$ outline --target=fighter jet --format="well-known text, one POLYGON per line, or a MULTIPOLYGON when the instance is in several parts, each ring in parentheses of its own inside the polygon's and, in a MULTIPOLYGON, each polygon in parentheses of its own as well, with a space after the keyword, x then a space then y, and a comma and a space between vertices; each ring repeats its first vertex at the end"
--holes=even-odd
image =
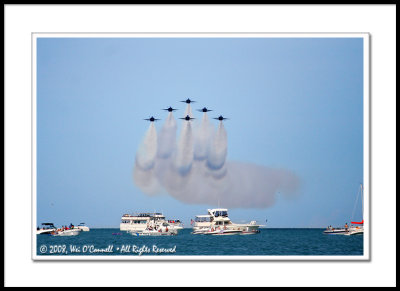
POLYGON ((224 118, 221 114, 218 118, 214 118, 214 119, 222 121, 227 119, 229 118, 224 118))
POLYGON ((189 98, 184 101, 179 101, 182 102, 187 103, 188 104, 196 102, 197 101, 190 100, 189 98))
POLYGON ((194 119, 196 118, 191 118, 188 114, 187 116, 183 118, 179 118, 187 121, 191 121, 189 120, 194 119))
POLYGON ((147 119, 143 119, 151 122, 153 122, 161 119, 157 119, 152 116, 151 117, 147 119))
POLYGON ((213 111, 209 109, 208 109, 205 107, 202 109, 201 109, 196 110, 200 112, 204 112, 213 111))
POLYGON ((171 107, 170 107, 166 109, 162 109, 170 112, 171 112, 179 109, 175 109, 171 107))

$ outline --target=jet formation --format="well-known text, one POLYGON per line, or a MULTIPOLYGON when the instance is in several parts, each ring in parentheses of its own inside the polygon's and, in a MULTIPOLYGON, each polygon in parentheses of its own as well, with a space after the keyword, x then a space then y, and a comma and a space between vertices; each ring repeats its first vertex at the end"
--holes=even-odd
MULTIPOLYGON (((205 107, 201 108, 203 109, 197 109, 197 111, 205 113, 213 111, 205 107)), ((179 109, 172 108, 170 105, 170 107, 162 109, 163 110, 170 112, 172 112, 177 110, 179 109)), ((183 101, 179 101, 181 102, 189 104, 196 102, 197 101, 192 100, 188 98, 189 99, 187 99, 183 101)), ((187 117, 179 118, 180 119, 188 121, 189 121, 196 118, 193 118, 188 115, 185 116, 187 117)), ((159 120, 161 119, 154 118, 152 115, 150 118, 144 119, 145 120, 152 122, 159 120)), ((229 118, 226 118, 221 115, 219 117, 213 118, 220 121, 226 120, 229 118)))

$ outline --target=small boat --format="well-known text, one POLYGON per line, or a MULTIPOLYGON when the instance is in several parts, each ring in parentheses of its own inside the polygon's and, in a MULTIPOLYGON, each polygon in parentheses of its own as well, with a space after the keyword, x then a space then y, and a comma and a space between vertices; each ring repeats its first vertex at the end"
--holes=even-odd
POLYGON ((167 222, 176 229, 183 229, 183 223, 178 219, 174 219, 172 220, 168 220, 167 222))
POLYGON ((249 235, 256 234, 260 233, 260 230, 258 229, 256 230, 249 230, 247 231, 245 230, 240 233, 242 235, 249 235))
POLYGON ((127 231, 131 234, 135 236, 166 236, 177 235, 179 230, 172 225, 171 225, 165 222, 160 225, 156 225, 150 226, 145 229, 142 231, 137 232, 133 231, 127 231))
POLYGON ((90 231, 90 228, 87 226, 86 225, 84 222, 80 222, 82 223, 78 224, 78 226, 76 226, 76 228, 81 229, 83 231, 90 231))
POLYGON ((141 232, 128 232, 132 235, 137 236, 168 236, 177 235, 177 231, 175 230, 169 230, 169 229, 165 231, 158 230, 154 230, 154 229, 152 230, 145 230, 141 232))
POLYGON ((329 227, 322 233, 332 235, 344 235, 349 232, 349 229, 343 228, 337 228, 329 227))
MULTIPOLYGON (((351 223, 350 227, 346 224, 344 228, 333 228, 330 226, 324 231, 323 232, 324 234, 335 235, 358 235, 363 234, 363 230, 364 218, 361 222, 351 221, 351 223)), ((353 214, 352 216, 353 218, 354 214, 355 207, 357 203, 360 192, 363 200, 363 186, 364 185, 360 184, 360 190, 358 193, 355 205, 353 210, 353 214)), ((362 200, 362 214, 363 212, 363 202, 362 200)))
POLYGON ((53 223, 42 223, 40 229, 38 226, 36 233, 37 234, 41 235, 45 234, 50 235, 54 230, 55 232, 56 228, 53 223))
POLYGON ((78 229, 66 229, 62 230, 57 230, 51 233, 52 236, 76 236, 80 234, 82 230, 78 229))

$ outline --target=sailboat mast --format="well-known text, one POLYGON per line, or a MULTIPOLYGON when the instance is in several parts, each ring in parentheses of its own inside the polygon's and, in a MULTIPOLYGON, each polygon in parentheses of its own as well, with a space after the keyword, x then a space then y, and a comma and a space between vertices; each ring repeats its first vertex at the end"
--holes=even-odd
POLYGON ((360 184, 361 189, 361 193, 362 207, 362 218, 363 220, 364 206, 363 191, 363 184, 360 184))

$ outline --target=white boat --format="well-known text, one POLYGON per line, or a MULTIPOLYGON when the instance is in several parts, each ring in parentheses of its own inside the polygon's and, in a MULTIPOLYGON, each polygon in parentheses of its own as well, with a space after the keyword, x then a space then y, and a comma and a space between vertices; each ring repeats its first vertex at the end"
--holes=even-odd
POLYGON ((129 214, 124 214, 121 219, 120 228, 121 231, 126 231, 136 233, 145 231, 146 229, 153 228, 157 227, 165 223, 171 228, 173 227, 177 231, 183 228, 182 223, 178 220, 171 220, 167 221, 162 213, 138 213, 133 215, 129 214))
POLYGON ((179 230, 184 228, 183 225, 183 224, 180 220, 174 219, 170 220, 167 220, 168 224, 171 224, 169 225, 174 226, 175 229, 179 229, 179 230))
POLYGON ((76 236, 80 234, 82 230, 81 229, 73 228, 75 229, 71 229, 57 230, 51 233, 52 236, 76 236))
POLYGON ((323 233, 325 234, 334 235, 344 235, 349 232, 349 229, 347 228, 341 228, 343 227, 338 228, 332 227, 331 226, 329 227, 325 230, 324 231, 323 233))
MULTIPOLYGON (((351 225, 349 229, 349 234, 347 235, 359 235, 364 233, 364 226, 363 228, 364 223, 364 219, 363 218, 361 222, 353 221, 351 221, 351 225)), ((360 184, 360 190, 359 190, 355 205, 356 207, 358 200, 358 196, 361 195, 362 212, 362 216, 363 216, 364 206, 363 199, 364 201, 363 196, 364 192, 363 191, 363 186, 364 185, 360 184)), ((353 220, 355 210, 355 206, 353 210, 352 219, 350 220, 353 220)))
POLYGON ((76 226, 76 228, 81 229, 83 231, 90 231, 90 228, 87 226, 86 225, 84 222, 80 222, 82 223, 78 224, 78 226, 76 226))
MULTIPOLYGON (((330 226, 325 230, 323 232, 324 234, 335 235, 358 235, 363 234, 364 231, 363 226, 364 222, 363 218, 361 222, 351 221, 351 225, 349 226, 348 227, 347 222, 345 226, 346 227, 334 228, 330 226)), ((356 207, 359 195, 360 193, 363 200, 363 186, 364 185, 360 184, 360 190, 358 193, 355 205, 356 207)), ((353 210, 352 219, 354 215, 355 206, 353 210)), ((362 202, 362 214, 363 212, 363 201, 362 202)))
POLYGON ((163 223, 159 225, 157 225, 153 224, 153 225, 146 228, 145 230, 137 232, 133 231, 127 231, 131 234, 135 236, 166 236, 177 235, 178 233, 178 229, 174 227, 174 226, 166 222, 163 223))
POLYGON ((347 235, 359 235, 364 233, 364 231, 363 226, 354 226, 350 228, 349 229, 348 233, 344 234, 347 235))
POLYGON ((52 232, 56 230, 56 228, 53 223, 42 223, 40 228, 38 227, 36 231, 36 234, 42 235, 43 234, 47 234, 48 236, 52 232))
POLYGON ((221 235, 246 234, 255 234, 259 233, 259 228, 261 225, 256 224, 256 221, 252 221, 247 224, 240 224, 234 223, 229 219, 228 214, 228 209, 218 208, 216 209, 208 209, 208 215, 196 215, 194 222, 192 219, 193 229, 192 234, 221 235))

